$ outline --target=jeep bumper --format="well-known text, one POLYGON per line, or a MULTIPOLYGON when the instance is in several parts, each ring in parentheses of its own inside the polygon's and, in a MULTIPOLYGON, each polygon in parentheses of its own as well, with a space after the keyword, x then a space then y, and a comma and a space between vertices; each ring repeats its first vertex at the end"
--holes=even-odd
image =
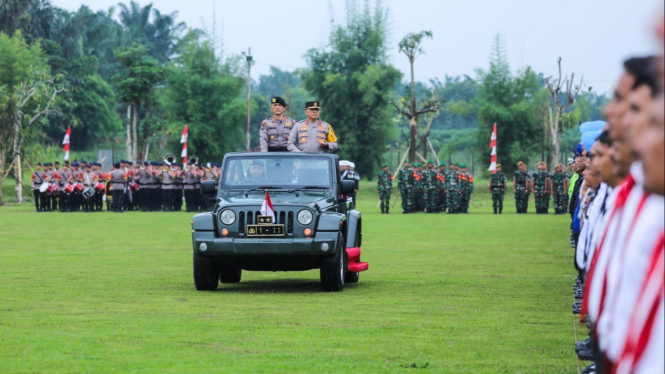
POLYGON ((201 255, 208 256, 235 256, 272 255, 293 255, 297 256, 308 255, 315 256, 330 255, 334 253, 339 237, 339 232, 317 232, 315 237, 311 238, 294 238, 290 237, 280 238, 229 238, 215 237, 214 231, 192 231, 192 241, 194 252, 201 255))

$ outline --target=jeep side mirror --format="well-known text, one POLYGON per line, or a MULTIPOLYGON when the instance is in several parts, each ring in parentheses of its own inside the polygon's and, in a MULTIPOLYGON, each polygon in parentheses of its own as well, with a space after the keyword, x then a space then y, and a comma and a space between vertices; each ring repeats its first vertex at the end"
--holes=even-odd
POLYGON ((214 194, 216 182, 214 181, 202 181, 201 184, 200 190, 201 194, 205 195, 209 195, 214 194))
POLYGON ((342 183, 342 194, 346 195, 353 194, 355 191, 355 182, 350 180, 343 180, 342 183))

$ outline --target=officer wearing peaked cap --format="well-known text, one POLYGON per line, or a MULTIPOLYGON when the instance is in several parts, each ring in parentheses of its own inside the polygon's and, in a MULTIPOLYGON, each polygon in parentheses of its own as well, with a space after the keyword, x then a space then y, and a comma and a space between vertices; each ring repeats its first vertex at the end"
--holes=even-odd
POLYGON ((306 108, 305 112, 307 119, 299 122, 294 126, 289 137, 287 148, 291 152, 322 153, 338 149, 338 141, 331 125, 319 119, 320 110, 321 108, 318 101, 311 101, 306 103, 306 108))
POLYGON ((260 134, 260 144, 261 152, 286 152, 289 138, 292 130, 296 124, 295 120, 284 115, 284 111, 286 107, 286 103, 284 99, 278 96, 271 98, 271 110, 274 115, 272 118, 264 120, 261 125, 260 134))

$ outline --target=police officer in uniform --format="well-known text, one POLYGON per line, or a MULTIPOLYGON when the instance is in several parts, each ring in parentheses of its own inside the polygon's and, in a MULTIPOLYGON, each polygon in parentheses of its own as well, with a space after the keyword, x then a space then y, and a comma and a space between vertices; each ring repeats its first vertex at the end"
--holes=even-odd
POLYGON ((59 206, 60 189, 62 181, 61 180, 61 174, 62 170, 60 169, 60 165, 59 161, 54 162, 53 178, 53 182, 59 187, 56 191, 52 196, 52 211, 59 211, 58 204, 59 206))
POLYGON ((355 164, 349 161, 340 161, 340 172, 342 173, 341 180, 349 180, 354 182, 354 192, 347 195, 351 198, 351 209, 355 208, 356 201, 356 197, 359 187, 360 176, 354 171, 355 164))
MULTIPOLYGON (((83 174, 83 186, 84 190, 95 187, 98 178, 96 174, 92 170, 92 164, 88 163, 85 167, 85 171, 83 174)), ((84 212, 93 212, 95 203, 94 199, 94 195, 84 201, 84 212)))
POLYGON ((123 213, 124 198, 127 176, 121 168, 120 163, 114 164, 114 168, 111 172, 111 180, 110 178, 112 196, 113 204, 113 212, 119 213, 123 213))
POLYGON ((68 212, 70 207, 69 198, 72 196, 65 193, 64 189, 71 179, 72 173, 69 167, 69 162, 65 160, 62 171, 60 175, 60 187, 59 185, 60 193, 60 201, 59 212, 68 212))
POLYGON ((195 186, 197 181, 199 177, 195 169, 194 163, 193 162, 186 166, 180 175, 183 180, 184 185, 183 187, 184 191, 186 208, 186 212, 194 212, 198 210, 196 206, 195 186))
MULTIPOLYGON (((213 170, 213 166, 211 163, 207 163, 202 177, 201 178, 202 181, 212 181, 219 182, 219 175, 213 170)), ((216 195, 212 196, 206 196, 202 195, 203 201, 204 199, 205 211, 212 211, 213 205, 213 199, 216 199, 216 195)))
POLYGON ((172 207, 172 195, 173 191, 177 178, 175 173, 173 169, 170 170, 169 166, 165 164, 163 168, 158 177, 160 179, 162 186, 162 211, 166 212, 170 212, 172 207))
POLYGON ((36 166, 35 172, 31 175, 31 183, 33 191, 33 194, 35 202, 36 211, 39 212, 41 211, 41 193, 39 189, 44 181, 44 173, 41 169, 42 165, 38 162, 36 166))
POLYGON ((284 116, 284 112, 286 108, 286 103, 284 99, 278 96, 271 98, 271 110, 274 115, 271 119, 267 119, 262 122, 260 132, 260 144, 261 152, 286 152, 289 138, 296 122, 294 119, 284 116))
POLYGON ((299 122, 294 126, 289 136, 287 148, 291 152, 323 153, 329 151, 333 151, 338 149, 338 140, 331 125, 319 119, 320 111, 321 108, 318 101, 311 101, 306 103, 306 108, 305 112, 307 119, 299 122))

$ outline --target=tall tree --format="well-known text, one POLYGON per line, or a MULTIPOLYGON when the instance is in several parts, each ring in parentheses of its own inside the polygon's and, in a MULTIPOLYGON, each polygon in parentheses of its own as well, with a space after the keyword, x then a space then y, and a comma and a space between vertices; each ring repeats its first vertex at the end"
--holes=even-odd
POLYGON ((334 25, 330 35, 328 48, 308 51, 308 67, 302 74, 304 85, 322 105, 322 118, 332 125, 340 140, 340 156, 354 161, 360 173, 371 176, 381 161, 389 136, 394 129, 388 94, 400 78, 402 74, 387 62, 386 43, 387 12, 378 1, 373 8, 368 0, 364 1, 364 10, 360 11, 357 2, 347 1, 347 18, 345 24, 334 25))
MULTIPOLYGON (((162 66, 155 60, 147 56, 147 50, 142 44, 136 44, 132 47, 121 47, 116 52, 116 56, 126 70, 113 78, 117 81, 117 87, 122 101, 131 105, 131 132, 128 121, 127 127, 128 149, 128 158, 135 160, 139 160, 139 144, 143 144, 143 138, 148 134, 139 134, 139 119, 141 112, 142 103, 148 104, 151 99, 155 85, 165 79, 167 72, 166 68, 162 66)), ((146 111, 146 115, 149 115, 149 111, 146 111)))
MULTIPOLYGON (((34 127, 47 116, 53 113, 52 107, 58 94, 62 92, 63 88, 57 88, 38 44, 28 45, 25 41, 20 30, 17 30, 11 38, 0 32, 0 137, 0 169, 4 169, 6 157, 9 150, 19 171, 15 173, 17 184, 21 184, 20 168, 24 145, 24 141, 34 127)), ((0 186, 3 179, 5 175, 0 175, 0 186)))
POLYGON ((411 78, 410 95, 403 97, 398 103, 392 102, 393 105, 398 112, 408 120, 409 130, 409 161, 414 163, 416 159, 417 139, 417 123, 420 116, 430 114, 427 130, 419 137, 423 148, 424 157, 427 157, 428 139, 434 117, 438 114, 439 108, 439 102, 435 92, 433 91, 422 100, 419 107, 417 100, 416 93, 415 70, 415 61, 417 57, 425 53, 421 45, 425 39, 432 39, 433 35, 431 31, 422 31, 418 33, 409 33, 399 42, 399 51, 407 56, 410 64, 410 74, 411 78))
POLYGON ((558 68, 558 74, 556 78, 546 78, 547 89, 551 98, 547 101, 544 117, 545 128, 548 132, 547 136, 550 140, 550 151, 548 155, 547 164, 549 168, 553 162, 560 162, 560 151, 564 127, 566 120, 565 111, 573 104, 580 93, 583 85, 583 76, 578 83, 575 83, 575 75, 573 72, 570 77, 562 75, 561 57, 557 60, 558 68))

